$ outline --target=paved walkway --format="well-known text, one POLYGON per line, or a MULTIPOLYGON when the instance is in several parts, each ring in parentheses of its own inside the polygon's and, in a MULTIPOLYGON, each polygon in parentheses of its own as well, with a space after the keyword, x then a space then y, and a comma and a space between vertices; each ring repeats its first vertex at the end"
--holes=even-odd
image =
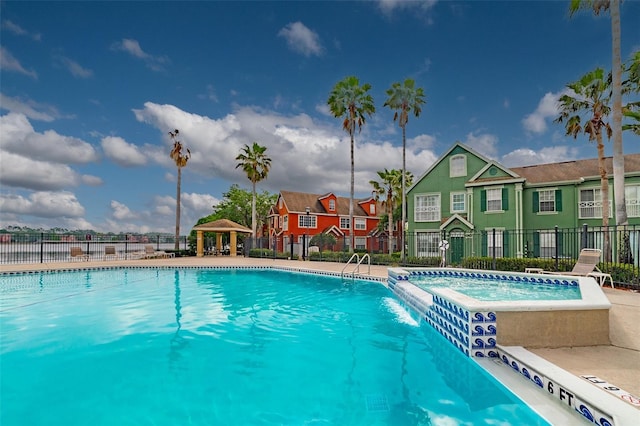
MULTIPOLYGON (((548 349, 530 349, 530 351, 577 376, 588 375, 596 376, 640 398, 640 294, 624 290, 603 288, 612 305, 609 316, 611 346, 572 347, 548 349)), ((134 260, 121 260, 97 262, 81 262, 16 265, 0 265, 0 271, 24 271, 29 270, 116 266, 229 266, 267 265, 283 267, 335 272, 340 273, 346 265, 342 263, 298 261, 246 258, 242 257, 206 257, 200 258, 188 257, 186 258, 134 260)), ((372 276, 387 278, 387 267, 371 265, 370 272, 372 276)), ((369 270, 366 265, 360 265, 360 273, 367 274, 369 270)), ((350 264, 348 271, 353 270, 350 264)))

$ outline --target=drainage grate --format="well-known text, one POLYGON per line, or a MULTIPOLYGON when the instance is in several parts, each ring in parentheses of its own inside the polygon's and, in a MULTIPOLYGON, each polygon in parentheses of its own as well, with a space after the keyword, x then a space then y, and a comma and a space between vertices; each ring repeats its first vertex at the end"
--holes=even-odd
POLYGON ((370 394, 365 396, 366 402, 367 412, 389 412, 389 407, 387 399, 384 394, 370 394))

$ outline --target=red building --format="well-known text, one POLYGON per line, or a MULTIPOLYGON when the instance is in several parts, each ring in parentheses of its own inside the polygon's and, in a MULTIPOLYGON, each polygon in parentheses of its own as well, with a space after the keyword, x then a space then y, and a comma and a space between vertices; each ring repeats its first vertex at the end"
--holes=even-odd
MULTIPOLYGON (((336 244, 330 247, 324 247, 323 250, 348 250, 350 242, 349 233, 349 198, 339 197, 332 193, 322 195, 288 191, 281 191, 275 205, 271 207, 268 220, 270 243, 271 247, 277 247, 277 251, 284 252, 290 251, 293 242, 294 252, 300 254, 301 246, 309 246, 309 240, 314 236, 321 233, 331 234, 336 238, 336 244)), ((355 249, 361 249, 369 251, 381 251, 380 243, 384 240, 377 229, 380 219, 378 215, 384 213, 373 197, 366 199, 355 199, 353 208, 355 249)))

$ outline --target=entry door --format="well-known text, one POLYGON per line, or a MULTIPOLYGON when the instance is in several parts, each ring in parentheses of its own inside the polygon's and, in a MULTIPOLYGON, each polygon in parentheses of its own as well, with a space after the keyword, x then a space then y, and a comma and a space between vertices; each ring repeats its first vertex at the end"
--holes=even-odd
POLYGON ((450 264, 459 264, 464 256, 464 232, 452 232, 450 235, 450 264))

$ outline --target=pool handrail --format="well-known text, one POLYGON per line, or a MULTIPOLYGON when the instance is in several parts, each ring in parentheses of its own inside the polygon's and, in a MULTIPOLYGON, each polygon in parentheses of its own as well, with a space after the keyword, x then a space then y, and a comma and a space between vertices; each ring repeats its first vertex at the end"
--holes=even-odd
POLYGON ((341 272, 341 278, 345 277, 344 276, 345 270, 354 259, 356 259, 356 264, 354 268, 351 272, 353 279, 355 276, 355 272, 359 273, 360 264, 366 259, 368 260, 368 269, 367 274, 370 275, 371 271, 371 260, 369 254, 365 253, 361 259, 358 253, 354 253, 347 262, 341 272))

